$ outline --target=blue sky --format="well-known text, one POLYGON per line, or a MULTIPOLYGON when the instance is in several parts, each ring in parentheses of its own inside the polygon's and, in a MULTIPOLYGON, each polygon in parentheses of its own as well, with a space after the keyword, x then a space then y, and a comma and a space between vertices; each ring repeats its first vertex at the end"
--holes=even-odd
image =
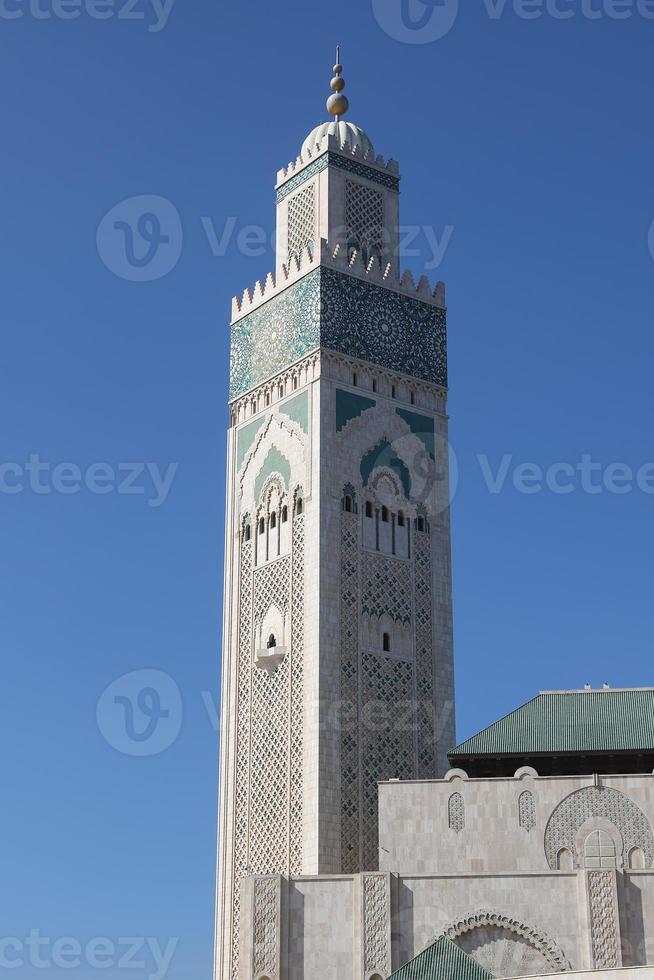
MULTIPOLYGON (((2 956, 21 962, 15 978, 43 976, 35 956, 52 963, 51 975, 123 977, 128 936, 177 943, 167 976, 173 980, 203 980, 209 975, 212 945, 225 442, 229 300, 273 267, 271 250, 244 248, 244 229, 253 224, 272 232, 274 177, 323 116, 335 41, 341 41, 352 119, 367 130, 378 152, 401 160, 403 224, 428 227, 447 246, 439 266, 428 273, 448 282, 452 442, 460 477, 452 514, 459 736, 466 736, 543 688, 651 684, 653 475, 651 384, 654 262, 647 240, 654 217, 651 57, 654 29, 646 4, 562 0, 543 9, 500 1, 426 7, 414 0, 403 22, 398 0, 367 0, 333 9, 299 2, 232 4, 177 0, 169 9, 149 3, 2 0, 2 25, 2 350, 0 492, 3 798, 2 804, 2 956), (156 756, 129 756, 100 695, 119 678, 144 669, 170 675, 174 707, 156 756), (168 235, 172 269, 153 281, 126 280, 101 221, 119 203, 146 194, 171 202, 161 226, 144 225, 145 237, 168 235), (225 242, 213 255, 206 229, 225 242), (421 16, 435 37, 416 37, 421 16), (576 470, 590 456, 591 477, 576 470), (573 490, 553 493, 553 479, 573 490)), ((423 232, 405 263, 420 275, 434 261, 423 232)), ((154 953, 146 946, 131 977, 157 976, 154 953)), ((165 706, 148 697, 143 711, 156 722, 165 706)), ((130 223, 130 204, 113 216, 130 223)))

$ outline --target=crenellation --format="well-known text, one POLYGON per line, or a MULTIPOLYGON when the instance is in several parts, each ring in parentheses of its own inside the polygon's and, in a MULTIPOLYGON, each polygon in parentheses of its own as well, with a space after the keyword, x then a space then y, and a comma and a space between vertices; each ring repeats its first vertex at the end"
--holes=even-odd
POLYGON ((319 248, 304 247, 299 254, 292 255, 289 262, 282 265, 282 276, 277 281, 273 272, 269 272, 264 281, 257 280, 253 288, 246 288, 241 298, 234 297, 232 301, 232 322, 241 319, 318 267, 322 266, 339 270, 366 281, 386 286, 396 292, 422 301, 442 309, 446 309, 445 284, 439 281, 432 285, 427 276, 422 276, 417 286, 412 272, 408 269, 400 276, 395 273, 392 262, 380 263, 378 256, 372 256, 366 261, 358 249, 353 249, 349 257, 341 242, 332 244, 325 239, 320 239, 319 248))
POLYGON ((399 163, 390 157, 387 161, 380 153, 372 159, 369 151, 360 144, 356 144, 352 147, 340 141, 336 135, 329 134, 312 146, 305 146, 300 154, 277 172, 277 179, 276 188, 279 189, 286 181, 295 176, 304 168, 324 154, 330 152, 338 154, 364 163, 373 170, 385 172, 399 177, 399 163))

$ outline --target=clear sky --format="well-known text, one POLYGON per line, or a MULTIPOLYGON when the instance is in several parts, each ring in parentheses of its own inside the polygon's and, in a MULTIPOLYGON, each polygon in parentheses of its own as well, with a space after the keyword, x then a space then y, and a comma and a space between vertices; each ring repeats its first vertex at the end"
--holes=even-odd
POLYGON ((448 282, 452 441, 460 476, 452 513, 459 736, 466 736, 544 688, 652 683, 654 458, 652 404, 654 258, 652 77, 654 4, 593 0, 463 3, 378 0, 339 4, 129 0, 1 0, 2 58, 2 353, 0 478, 2 706, 1 959, 17 962, 16 979, 53 975, 117 978, 136 960, 128 976, 207 980, 212 949, 228 330, 231 296, 267 273, 274 259, 246 226, 272 231, 274 173, 296 155, 308 131, 323 119, 335 41, 341 41, 352 119, 367 130, 378 152, 401 160, 403 223, 422 229, 404 265, 448 282), (160 720, 156 743, 125 738, 129 697, 144 689, 138 732, 160 720), (158 673, 115 680, 144 669, 169 675, 164 705, 158 673), (167 200, 127 204, 102 221, 119 202, 143 195, 167 200), (134 219, 144 211, 155 214, 134 237, 134 219), (131 952, 126 936, 151 941, 131 952), (116 245, 135 249, 131 266, 116 245))

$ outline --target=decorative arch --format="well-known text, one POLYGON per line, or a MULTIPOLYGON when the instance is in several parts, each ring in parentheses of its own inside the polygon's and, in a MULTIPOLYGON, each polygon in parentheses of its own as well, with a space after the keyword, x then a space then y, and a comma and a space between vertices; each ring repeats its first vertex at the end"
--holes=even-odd
POLYGON ((613 852, 614 860, 610 867, 622 867, 625 851, 623 839, 615 824, 603 817, 593 816, 587 820, 578 828, 575 840, 575 853, 578 867, 598 867, 602 865, 588 864, 586 860, 588 855, 586 849, 590 836, 599 832, 603 836, 605 845, 610 840, 613 845, 613 852))
MULTIPOLYGON (((455 941, 478 929, 497 929, 502 930, 522 940, 541 954, 551 971, 562 972, 569 970, 570 966, 566 956, 558 945, 551 937, 525 922, 500 913, 482 909, 457 920, 449 925, 444 931, 444 935, 455 941)), ((434 941, 441 937, 436 935, 434 941)))
POLYGON ((270 648, 270 646, 283 647, 287 646, 288 618, 288 604, 278 600, 277 602, 271 601, 263 614, 258 617, 254 625, 255 629, 255 646, 257 650, 270 648), (276 640, 274 644, 269 643, 271 636, 276 640))
POLYGON ((344 486, 342 493, 342 507, 344 511, 351 513, 357 513, 357 497, 356 490, 352 484, 349 483, 344 486))
MULTIPOLYGON (((397 459, 407 472, 401 483, 405 484, 408 477, 411 490, 411 473, 415 460, 423 457, 425 450, 424 444, 404 419, 400 417, 392 406, 380 403, 360 417, 351 420, 343 430, 337 433, 337 451, 348 449, 342 454, 349 470, 347 477, 354 485, 365 486, 373 467, 366 475, 362 472, 364 459, 368 459, 366 467, 370 464, 370 453, 378 455, 382 447, 390 447, 392 456, 397 459)), ((413 472, 413 492, 415 497, 427 497, 428 509, 437 512, 439 508, 436 487, 432 488, 433 474, 417 474, 413 472)), ((378 465, 388 465, 381 458, 378 465)), ((395 468, 395 473, 398 478, 401 474, 395 468)))
POLYGON ((261 493, 269 477, 276 472, 287 489, 307 479, 307 467, 306 440, 300 425, 283 415, 272 414, 256 433, 252 445, 245 454, 240 473, 240 490, 241 506, 244 510, 258 506, 261 493))
POLYGON ((550 816, 545 832, 545 854, 550 868, 557 869, 557 852, 566 847, 575 857, 576 864, 580 867, 577 839, 581 827, 585 824, 591 827, 590 821, 595 817, 598 826, 604 826, 603 820, 613 825, 621 836, 624 852, 628 854, 635 845, 641 848, 645 857, 646 867, 651 869, 654 858, 654 837, 651 826, 645 815, 634 802, 618 790, 608 787, 591 786, 573 792, 559 804, 550 816))
POLYGON ((269 474, 260 490, 258 502, 260 506, 260 510, 265 513, 275 509, 286 495, 287 488, 280 473, 276 470, 269 474))
POLYGON ((266 487, 270 477, 279 475, 285 487, 289 486, 291 478, 291 467, 289 461, 279 450, 274 444, 269 449, 256 477, 254 490, 255 501, 260 501, 263 488, 266 487))
POLYGON ((411 475, 408 467, 398 454, 394 447, 386 438, 382 438, 363 456, 360 466, 361 478, 364 486, 367 485, 374 471, 380 467, 393 472, 400 481, 407 501, 411 498, 411 475))

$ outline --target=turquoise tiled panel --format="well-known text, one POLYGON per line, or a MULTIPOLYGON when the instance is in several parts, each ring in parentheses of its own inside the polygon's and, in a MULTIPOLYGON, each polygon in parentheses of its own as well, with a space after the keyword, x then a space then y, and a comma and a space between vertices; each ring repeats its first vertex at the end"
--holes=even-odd
POLYGON ((337 388, 335 400, 336 406, 336 432, 341 431, 350 420, 357 418, 365 411, 376 406, 376 401, 372 399, 364 397, 342 389, 337 388))
POLYGON ((301 426, 302 429, 307 435, 309 422, 309 413, 308 392, 304 391, 293 398, 279 405, 278 410, 286 415, 301 426))
POLYGON ((326 152, 279 188, 276 193, 277 204, 298 187, 328 166, 334 166, 382 185, 396 191, 399 189, 399 179, 397 175, 375 169, 355 160, 340 155, 336 153, 326 152))
POLYGON ((331 269, 318 268, 252 313, 237 321, 232 328, 230 394, 232 399, 257 386, 320 346, 443 386, 447 386, 446 312, 419 300, 331 269))

